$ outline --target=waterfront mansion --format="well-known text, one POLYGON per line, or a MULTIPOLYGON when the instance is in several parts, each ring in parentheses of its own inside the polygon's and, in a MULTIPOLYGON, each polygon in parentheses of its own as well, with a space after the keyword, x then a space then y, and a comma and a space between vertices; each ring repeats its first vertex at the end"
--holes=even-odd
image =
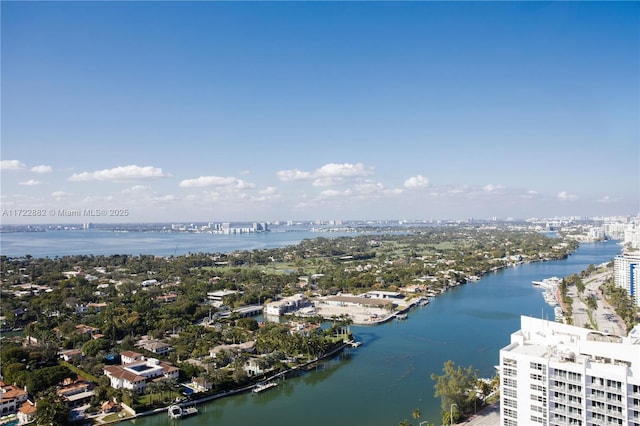
POLYGON ((130 351, 121 352, 122 365, 108 366, 103 367, 104 374, 109 378, 111 387, 118 389, 129 389, 134 391, 139 394, 143 393, 147 383, 159 380, 164 380, 177 379, 179 374, 180 369, 167 362, 161 361, 154 358, 146 358, 141 354, 130 351))

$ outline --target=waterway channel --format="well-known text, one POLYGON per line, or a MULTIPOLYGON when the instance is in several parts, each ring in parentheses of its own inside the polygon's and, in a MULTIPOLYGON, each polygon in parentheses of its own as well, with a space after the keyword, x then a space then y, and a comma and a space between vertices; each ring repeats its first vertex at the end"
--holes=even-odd
POLYGON ((434 395, 432 373, 441 374, 443 363, 449 359, 462 366, 474 365, 481 377, 493 377, 499 358, 499 349, 509 343, 511 333, 519 329, 521 314, 553 319, 553 309, 544 302, 540 289, 532 286, 531 281, 553 276, 562 277, 583 271, 590 264, 597 265, 612 260, 622 249, 616 241, 602 243, 584 243, 575 253, 563 260, 522 265, 486 275, 480 281, 455 288, 431 301, 430 305, 412 310, 407 320, 397 320, 378 326, 352 326, 352 330, 362 346, 347 351, 333 359, 323 363, 315 370, 282 382, 278 386, 259 394, 245 393, 198 405, 199 415, 179 420, 169 420, 166 414, 141 418, 125 423, 146 426, 163 426, 178 422, 186 426, 213 425, 325 426, 329 425, 394 426, 405 419, 412 421, 412 411, 417 408, 422 412, 421 421, 428 420, 440 425, 440 402, 434 395))

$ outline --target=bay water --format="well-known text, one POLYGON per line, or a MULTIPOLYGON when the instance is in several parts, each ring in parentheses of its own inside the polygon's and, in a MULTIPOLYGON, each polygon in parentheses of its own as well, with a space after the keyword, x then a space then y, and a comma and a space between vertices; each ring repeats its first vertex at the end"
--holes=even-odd
MULTIPOLYGON (((414 309, 405 321, 396 320, 379 326, 351 326, 353 333, 362 346, 346 350, 341 354, 320 364, 315 370, 287 379, 276 387, 259 394, 245 393, 198 404, 199 415, 179 420, 169 420, 165 413, 133 420, 123 423, 147 426, 163 426, 178 422, 186 426, 201 425, 239 425, 318 426, 322 425, 393 426, 406 419, 415 424, 426 419, 440 425, 440 400, 434 396, 432 373, 441 374, 443 363, 450 359, 464 367, 472 364, 481 377, 492 377, 499 360, 499 350, 509 343, 511 333, 519 328, 521 315, 553 319, 553 309, 544 302, 541 291, 530 282, 553 276, 564 277, 611 260, 621 251, 621 246, 615 241, 601 243, 582 243, 576 252, 563 260, 526 264, 487 274, 479 281, 460 286, 432 300, 428 306, 414 309), (419 420, 412 419, 412 412, 418 408, 422 414, 419 420)), ((200 252, 214 253, 280 247, 295 244, 306 238, 341 236, 337 234, 326 235, 310 232, 291 232, 233 235, 143 232, 117 233, 105 231, 50 231, 27 233, 2 233, 0 253, 11 257, 30 255, 37 257, 50 257, 80 254, 130 254, 177 255, 200 252)))
POLYGON ((321 233, 306 231, 250 233, 229 235, 221 234, 178 232, 118 232, 98 230, 54 230, 41 232, 8 232, 0 233, 0 254, 10 257, 23 257, 27 255, 40 258, 47 257, 51 258, 72 255, 112 255, 117 254, 171 256, 192 253, 229 253, 233 251, 276 248, 297 244, 304 239, 325 236, 331 237, 357 234, 353 233, 321 233))

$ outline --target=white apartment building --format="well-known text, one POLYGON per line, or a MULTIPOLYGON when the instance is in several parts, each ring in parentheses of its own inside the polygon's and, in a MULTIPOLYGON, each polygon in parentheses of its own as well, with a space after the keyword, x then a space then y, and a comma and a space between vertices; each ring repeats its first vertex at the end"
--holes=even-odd
POLYGON ((521 329, 511 334, 511 343, 500 351, 501 401, 500 425, 505 426, 554 425, 601 426, 619 425, 640 426, 640 327, 636 327, 627 337, 607 336, 593 330, 522 316, 521 329))
POLYGON ((640 276, 640 253, 632 253, 634 254, 624 253, 626 254, 614 256, 614 281, 616 286, 626 289, 628 295, 633 299, 636 306, 640 306, 640 292, 638 288, 640 276))
POLYGON ((268 303, 265 307, 265 311, 264 311, 266 315, 279 316, 289 312, 291 312, 310 305, 311 304, 309 300, 301 294, 296 294, 289 297, 284 298, 281 300, 268 303))
POLYGON ((637 250, 640 249, 640 223, 634 223, 629 225, 625 228, 624 237, 624 243, 631 245, 632 248, 637 250))

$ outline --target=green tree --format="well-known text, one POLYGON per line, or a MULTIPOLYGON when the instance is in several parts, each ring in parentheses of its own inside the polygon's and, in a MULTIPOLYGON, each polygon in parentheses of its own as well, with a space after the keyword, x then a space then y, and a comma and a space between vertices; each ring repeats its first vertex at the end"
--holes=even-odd
POLYGON ((594 295, 588 295, 586 299, 586 304, 589 309, 594 310, 596 309, 598 304, 597 299, 594 295))
POLYGON ((242 318, 238 320, 237 320, 236 324, 240 327, 245 329, 249 331, 255 331, 259 329, 258 322, 253 318, 242 318))
POLYGON ((485 400, 486 400, 491 393, 492 391, 492 387, 491 382, 488 381, 481 378, 478 382, 478 388, 482 395, 484 401, 485 400))
POLYGON ((37 425, 44 425, 48 426, 53 425, 63 425, 68 423, 70 412, 64 403, 61 397, 56 394, 55 390, 52 389, 44 394, 43 397, 39 398, 38 400, 36 416, 35 415, 37 425))
MULTIPOLYGON (((466 368, 456 367, 452 359, 444 363, 442 375, 431 374, 431 378, 437 383, 434 384, 435 396, 441 398, 441 408, 444 422, 444 416, 449 417, 450 408, 454 403, 462 414, 472 413, 474 409, 474 404, 476 397, 476 388, 478 379, 477 372, 471 365, 466 368)), ((456 416, 456 412, 454 412, 454 419, 456 416)))
POLYGON ((421 411, 417 408, 412 411, 412 417, 417 420, 419 420, 421 416, 421 411))
POLYGON ((82 351, 85 356, 95 357, 100 351, 107 351, 110 347, 109 341, 102 339, 93 339, 95 340, 90 340, 83 344, 82 351))

